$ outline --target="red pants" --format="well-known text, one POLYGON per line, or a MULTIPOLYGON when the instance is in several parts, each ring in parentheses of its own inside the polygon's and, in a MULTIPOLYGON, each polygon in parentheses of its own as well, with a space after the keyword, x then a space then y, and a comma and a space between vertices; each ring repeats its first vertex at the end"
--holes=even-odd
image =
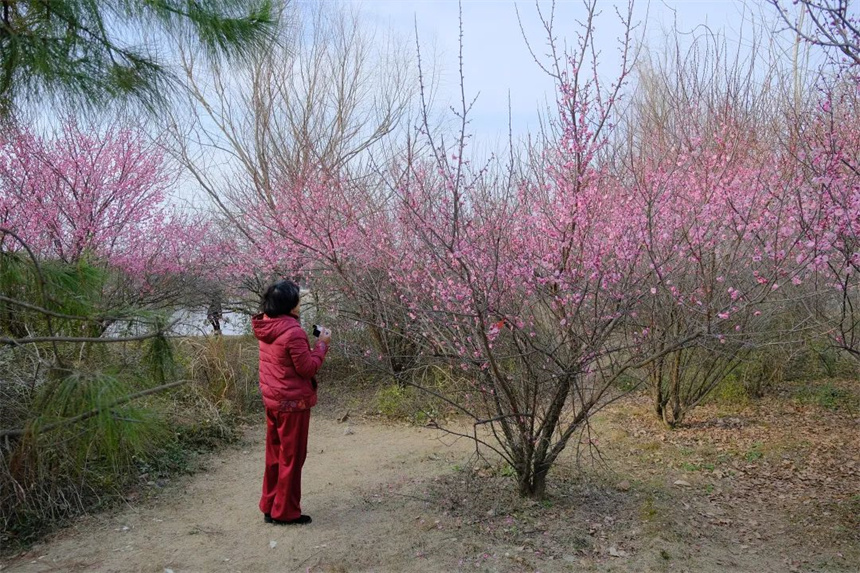
POLYGON ((267 425, 265 467, 262 492, 259 508, 264 513, 270 514, 272 518, 279 520, 290 520, 299 518, 301 514, 300 502, 301 494, 301 471, 307 455, 307 448, 310 410, 283 412, 266 409, 267 425))

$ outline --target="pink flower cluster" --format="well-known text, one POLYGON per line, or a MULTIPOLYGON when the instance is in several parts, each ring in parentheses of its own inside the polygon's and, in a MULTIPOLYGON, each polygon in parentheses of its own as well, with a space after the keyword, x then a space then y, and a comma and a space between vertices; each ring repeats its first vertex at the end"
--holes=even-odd
MULTIPOLYGON (((74 262, 86 256, 136 277, 195 271, 208 226, 205 222, 196 222, 170 206, 168 192, 175 183, 175 174, 156 145, 148 142, 145 135, 132 129, 117 128, 101 133, 87 132, 71 119, 54 138, 44 138, 25 128, 5 133, 0 140, 0 225, 14 231, 40 258, 74 262)), ((17 250, 22 246, 7 235, 1 242, 4 250, 17 250)))

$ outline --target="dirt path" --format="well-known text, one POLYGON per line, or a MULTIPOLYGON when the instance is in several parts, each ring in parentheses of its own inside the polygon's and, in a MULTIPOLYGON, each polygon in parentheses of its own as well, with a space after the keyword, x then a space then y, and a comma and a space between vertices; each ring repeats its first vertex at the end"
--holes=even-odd
MULTIPOLYGON (((308 456, 303 478, 303 510, 315 519, 309 527, 285 527, 264 524, 257 506, 263 462, 263 431, 258 428, 248 431, 239 446, 212 458, 208 470, 171 487, 155 503, 83 519, 12 562, 0 566, 0 570, 20 572, 74 571, 185 573, 196 572, 341 571, 370 570, 387 571, 414 570, 410 564, 418 555, 446 542, 451 533, 422 527, 427 521, 413 511, 404 514, 405 504, 377 503, 385 491, 412 480, 421 481, 451 469, 452 465, 468 458, 472 446, 462 441, 447 446, 440 442, 440 434, 430 429, 354 424, 345 435, 346 426, 317 416, 312 418, 308 456)), ((424 562, 420 570, 450 571, 457 563, 424 562)), ((420 501, 403 496, 408 505, 421 506, 420 501)))

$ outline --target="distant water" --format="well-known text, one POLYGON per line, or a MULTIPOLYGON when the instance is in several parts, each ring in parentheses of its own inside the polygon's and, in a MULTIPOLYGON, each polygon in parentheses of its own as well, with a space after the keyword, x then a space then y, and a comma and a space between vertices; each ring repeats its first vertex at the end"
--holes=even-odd
MULTIPOLYGON (((207 312, 203 310, 181 309, 173 312, 172 321, 177 321, 172 330, 174 334, 185 336, 200 336, 211 335, 214 331, 212 325, 207 319, 207 312)), ((221 331, 223 335, 242 335, 251 333, 250 316, 245 314, 230 312, 224 312, 220 321, 221 331)))
MULTIPOLYGON (((207 319, 207 311, 202 309, 186 309, 174 310, 170 318, 171 327, 170 334, 181 336, 210 336, 214 331, 212 325, 207 319)), ((251 334, 251 316, 243 313, 227 311, 223 313, 220 323, 222 334, 231 336, 251 334)), ((145 334, 150 331, 148 327, 133 323, 117 322, 108 328, 106 334, 110 336, 132 336, 145 334)), ((303 308, 301 321, 303 326, 309 332, 314 322, 313 308, 303 308)))
MULTIPOLYGON (((207 311, 200 309, 179 309, 174 312, 171 321, 177 321, 171 332, 181 336, 204 336, 213 334, 213 328, 207 319, 207 311)), ((223 313, 220 323, 222 334, 227 335, 238 335, 251 334, 251 316, 243 313, 227 311, 223 313)), ((302 305, 301 312, 301 324, 309 333, 315 321, 316 314, 312 305, 302 305)))

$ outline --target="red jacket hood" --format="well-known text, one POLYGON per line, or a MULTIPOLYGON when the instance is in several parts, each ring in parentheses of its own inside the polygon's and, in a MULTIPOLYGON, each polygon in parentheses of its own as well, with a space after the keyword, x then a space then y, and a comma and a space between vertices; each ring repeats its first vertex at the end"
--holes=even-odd
POLYGON ((291 328, 300 326, 298 319, 291 315, 287 315, 274 318, 270 318, 261 313, 252 317, 252 327, 255 337, 259 340, 266 343, 271 343, 291 328))

